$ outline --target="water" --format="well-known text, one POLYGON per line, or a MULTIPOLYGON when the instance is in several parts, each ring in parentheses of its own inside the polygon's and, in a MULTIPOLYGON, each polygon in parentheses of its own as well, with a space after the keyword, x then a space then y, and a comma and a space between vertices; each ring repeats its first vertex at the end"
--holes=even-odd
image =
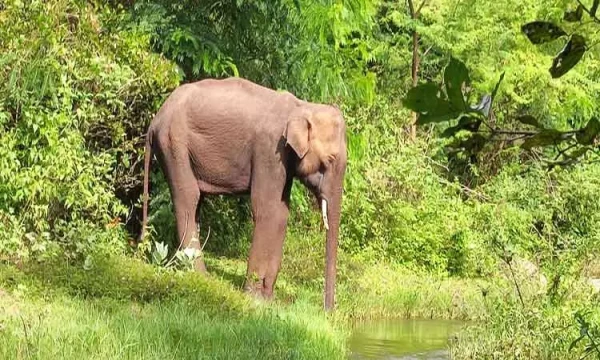
POLYGON ((447 348, 449 338, 464 326, 465 322, 444 320, 380 320, 358 324, 354 329, 350 341, 351 359, 370 359, 437 360, 449 359, 447 348))

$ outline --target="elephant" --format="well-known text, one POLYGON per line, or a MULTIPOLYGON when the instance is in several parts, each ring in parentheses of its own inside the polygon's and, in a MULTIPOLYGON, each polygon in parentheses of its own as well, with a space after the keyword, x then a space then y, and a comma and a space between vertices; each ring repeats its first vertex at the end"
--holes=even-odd
POLYGON ((290 194, 294 179, 298 179, 309 191, 320 205, 323 222, 326 230, 324 308, 332 311, 335 301, 336 263, 344 180, 347 163, 346 123, 341 111, 337 106, 301 100, 287 91, 277 91, 239 77, 220 79, 209 78, 180 85, 167 98, 148 126, 145 145, 142 222, 141 240, 146 232, 148 209, 148 184, 151 159, 155 155, 168 183, 173 204, 180 247, 201 253, 194 262, 195 271, 206 272, 198 236, 196 211, 204 195, 250 195, 253 230, 243 291, 266 300, 272 299, 275 283, 280 269, 289 212, 290 194))

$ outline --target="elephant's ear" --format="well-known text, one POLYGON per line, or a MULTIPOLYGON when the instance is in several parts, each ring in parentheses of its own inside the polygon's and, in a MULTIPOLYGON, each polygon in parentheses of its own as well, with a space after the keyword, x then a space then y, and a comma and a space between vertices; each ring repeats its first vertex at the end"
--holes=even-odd
POLYGON ((286 139, 288 144, 292 147, 300 159, 304 158, 309 149, 309 136, 311 125, 309 120, 306 114, 296 114, 291 115, 290 117, 283 135, 286 139))

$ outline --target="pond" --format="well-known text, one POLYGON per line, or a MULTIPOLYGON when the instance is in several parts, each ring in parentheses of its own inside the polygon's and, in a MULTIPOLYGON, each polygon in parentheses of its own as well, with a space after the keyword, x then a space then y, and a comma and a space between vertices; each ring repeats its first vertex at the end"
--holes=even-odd
POLYGON ((423 359, 432 360, 449 359, 447 348, 449 338, 465 326, 466 322, 446 320, 378 320, 357 324, 350 339, 351 359, 388 359, 419 360, 423 359))

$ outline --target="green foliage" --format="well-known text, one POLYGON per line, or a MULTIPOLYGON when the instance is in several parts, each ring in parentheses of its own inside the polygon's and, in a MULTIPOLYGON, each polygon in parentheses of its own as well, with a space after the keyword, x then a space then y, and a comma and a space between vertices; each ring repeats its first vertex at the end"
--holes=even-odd
POLYGON ((444 72, 445 92, 438 91, 438 85, 431 81, 410 89, 403 101, 406 106, 419 114, 418 124, 436 123, 457 120, 459 124, 447 128, 442 134, 443 137, 451 137, 463 130, 470 132, 469 137, 465 141, 456 136, 451 146, 458 147, 470 156, 477 156, 485 147, 486 143, 495 141, 516 142, 525 150, 530 150, 535 147, 543 147, 556 146, 552 167, 557 164, 568 165, 573 164, 589 150, 594 150, 600 131, 600 125, 595 117, 591 119, 581 129, 561 131, 556 129, 541 127, 540 122, 530 115, 522 115, 517 118, 521 123, 538 127, 539 131, 513 130, 499 129, 489 122, 493 112, 492 104, 502 81, 504 77, 503 73, 490 96, 485 97, 477 107, 468 107, 464 99, 467 94, 463 94, 463 88, 468 85, 469 73, 463 63, 452 57, 444 72), (561 144, 566 144, 566 148, 560 148, 561 144), (508 135, 518 135, 515 137, 505 137, 508 135), (482 123, 486 126, 481 127, 482 123))
MULTIPOLYGON (((596 12, 598 4, 595 0, 590 9, 586 8, 579 0, 576 10, 572 11, 565 11, 563 17, 565 24, 570 23, 578 23, 571 33, 568 41, 553 60, 552 65, 549 71, 553 78, 557 78, 561 77, 573 68, 582 58, 586 51, 595 45, 586 46, 586 38, 578 32, 587 30, 583 18, 584 12, 589 23, 597 26, 600 21, 596 16, 596 12)), ((543 21, 533 21, 522 26, 522 30, 533 44, 541 44, 552 41, 569 34, 553 22, 543 21)), ((585 35, 594 39, 597 32, 585 35)))
POLYGON ((439 0, 425 5, 417 21, 410 18, 405 2, 356 0, 340 1, 303 0, 198 2, 162 0, 87 2, 73 0, 15 1, 0 4, 0 246, 0 261, 20 262, 21 271, 0 264, 0 307, 17 297, 21 318, 0 315, 0 357, 53 357, 58 347, 62 358, 93 356, 105 358, 197 357, 199 352, 210 358, 342 358, 345 350, 343 336, 313 309, 322 301, 325 232, 313 197, 295 183, 276 303, 259 307, 241 293, 252 226, 248 198, 207 197, 198 215, 209 277, 183 271, 190 257, 178 249, 170 194, 162 173, 153 165, 150 221, 152 237, 133 257, 115 257, 113 252, 123 252, 126 238, 136 234, 142 173, 143 133, 167 94, 181 81, 240 75, 272 88, 288 90, 307 100, 338 103, 347 118, 349 156, 343 209, 338 270, 338 313, 330 321, 375 317, 428 317, 479 320, 452 348, 454 358, 574 358, 593 353, 598 321, 597 297, 579 279, 600 250, 600 168, 597 163, 576 163, 598 151, 599 134, 597 1, 520 2, 515 0, 439 0), (412 31, 420 33, 420 83, 413 89, 410 74, 412 31), (408 142, 402 128, 410 121, 410 109, 421 112, 419 140, 408 142), (571 168, 544 167, 539 159, 550 159, 571 168), (523 264, 534 266, 534 275, 523 264))
MULTIPOLYGON (((585 61, 581 62, 567 74, 559 79, 553 79, 547 72, 553 56, 561 50, 560 40, 540 45, 533 45, 521 31, 522 25, 537 19, 548 22, 560 23, 564 13, 574 1, 561 1, 550 4, 546 2, 531 2, 523 3, 512 0, 490 1, 459 1, 449 0, 436 2, 435 6, 427 6, 421 11, 426 25, 419 27, 424 49, 432 48, 422 61, 435 61, 431 57, 438 53, 449 54, 465 62, 470 71, 474 95, 489 94, 496 84, 501 73, 506 73, 495 109, 495 123, 500 128, 512 128, 514 117, 524 113, 533 115, 546 126, 563 130, 567 128, 579 128, 599 111, 595 99, 598 95, 597 76, 597 47, 586 51, 585 61)), ((586 43, 593 44, 598 40, 594 34, 595 25, 584 19, 583 24, 575 23, 560 26, 568 33, 576 31, 587 36, 586 43)), ((422 78, 426 80, 440 79, 442 65, 429 70, 424 69, 422 78)))
POLYGON ((519 301, 515 291, 515 285, 509 277, 494 280, 495 284, 488 288, 488 294, 484 303, 488 310, 485 320, 466 328, 450 346, 451 357, 457 359, 502 359, 506 358, 515 359, 579 359, 597 354, 593 345, 597 338, 596 324, 600 310, 597 305, 598 294, 589 290, 589 286, 579 281, 570 281, 568 296, 559 304, 551 303, 543 292, 529 291, 537 287, 536 281, 530 277, 521 277, 517 283, 522 289, 524 302, 519 301))
POLYGON ((372 99, 374 91, 374 76, 364 68, 371 59, 369 52, 370 14, 374 11, 371 1, 357 0, 333 4, 319 1, 303 1, 300 11, 296 2, 278 0, 266 4, 248 1, 235 1, 208 3, 194 1, 174 2, 167 0, 147 0, 137 3, 133 8, 133 21, 136 27, 144 29, 152 36, 154 48, 178 63, 187 79, 193 80, 205 77, 219 77, 237 74, 272 88, 283 88, 305 98, 324 100, 348 98, 358 101, 372 99))
MULTIPOLYGON (((595 206, 587 199, 597 184, 588 180, 596 171, 593 165, 557 175, 534 171, 540 180, 518 174, 520 167, 488 169, 486 159, 494 157, 510 163, 520 154, 499 149, 478 135, 495 114, 496 128, 514 130, 513 114, 526 126, 534 126, 521 146, 535 153, 538 147, 559 140, 583 146, 558 149, 566 160, 585 157, 597 142, 596 85, 583 81, 596 63, 593 50, 588 58, 553 85, 539 68, 546 55, 533 51, 520 31, 522 23, 541 14, 555 20, 558 8, 548 9, 537 3, 525 6, 522 12, 509 14, 500 10, 513 7, 511 0, 474 6, 447 0, 423 8, 419 23, 409 18, 403 3, 356 1, 337 3, 306 1, 275 1, 271 7, 248 1, 207 3, 145 0, 127 8, 59 0, 51 2, 9 3, 3 13, 2 45, 4 49, 0 113, 2 167, 0 227, 3 233, 0 248, 3 258, 50 255, 66 250, 84 261, 96 246, 121 249, 126 235, 122 222, 127 217, 134 234, 138 219, 130 214, 139 199, 142 152, 141 136, 152 115, 182 75, 187 80, 240 74, 270 87, 287 89, 306 99, 341 102, 349 125, 349 161, 341 240, 342 256, 353 256, 368 262, 380 259, 454 275, 481 275, 493 271, 495 245, 501 243, 531 257, 544 249, 542 258, 551 259, 549 240, 560 234, 577 255, 591 249, 598 229, 593 225, 595 206), (420 123, 448 122, 443 134, 447 139, 407 143, 400 128, 409 116, 400 101, 404 97, 404 105, 423 113, 420 123), (409 91, 410 34, 414 28, 423 36, 421 74, 427 81, 409 91), (569 221, 549 233, 532 234, 530 228, 540 221, 554 226, 553 214, 577 213, 587 222, 569 221), (509 192, 526 193, 530 200, 548 206, 545 212, 502 198, 509 192), (568 203, 540 184, 556 181, 559 189, 577 188, 568 203), (546 101, 557 94, 565 94, 566 101, 559 104, 546 101), (179 64, 179 73, 173 64, 150 52, 150 48, 179 64), (481 163, 470 161, 470 151, 481 153, 481 163), (573 179, 585 179, 589 187, 573 186, 573 179), (484 19, 474 25, 469 10, 484 19), (440 76, 449 52, 451 61, 440 76), (494 210, 501 204, 507 213, 494 210), (483 99, 473 107, 473 99, 483 99)), ((215 197, 206 199, 200 212, 201 236, 209 253, 245 259, 252 231, 248 198, 215 197)), ((297 183, 293 190, 289 248, 307 256, 285 261, 302 282, 321 281, 323 229, 311 196, 297 183)), ((153 166, 150 224, 154 240, 143 247, 159 264, 169 264, 177 249, 170 195, 162 174, 153 166)))
POLYGON ((140 167, 131 161, 138 158, 139 136, 161 93, 174 85, 177 79, 172 67, 158 56, 147 53, 147 38, 134 31, 117 31, 112 25, 123 16, 109 7, 64 0, 52 1, 6 2, 0 15, 0 46, 2 50, 0 78, 0 227, 0 253, 10 257, 43 256, 62 245, 73 255, 83 253, 96 246, 122 248, 124 236, 123 228, 113 219, 127 215, 127 202, 120 202, 115 195, 129 191, 132 180, 131 169, 140 167))
POLYGON ((580 331, 580 336, 572 342, 569 347, 570 352, 577 344, 583 340, 587 343, 583 350, 582 356, 588 356, 594 354, 598 357, 600 357, 600 349, 598 346, 598 329, 597 325, 589 323, 585 316, 590 314, 588 310, 585 314, 580 312, 576 312, 574 316, 577 321, 579 325, 580 331))
POLYGON ((599 228, 595 223, 599 209, 592 199, 599 186, 597 164, 582 165, 570 170, 556 170, 548 172, 540 166, 527 167, 516 164, 507 167, 475 189, 447 178, 453 176, 452 169, 445 166, 445 153, 434 144, 412 144, 404 142, 390 124, 397 116, 382 104, 348 118, 350 127, 357 130, 349 135, 349 165, 343 209, 341 247, 346 252, 370 262, 383 259, 434 271, 473 276, 490 274, 499 258, 494 254, 498 244, 515 249, 518 254, 541 262, 550 277, 556 273, 575 275, 585 258, 598 251, 599 228), (378 119, 370 123, 368 119, 378 119))
POLYGON ((233 290, 231 286, 192 272, 175 272, 154 267, 137 260, 122 256, 93 255, 82 265, 75 262, 71 263, 62 256, 54 257, 38 263, 27 262, 18 273, 1 272, 0 284, 6 288, 29 286, 34 293, 46 291, 46 285, 50 285, 51 292, 62 292, 81 298, 104 298, 122 301, 150 302, 176 299, 192 301, 201 301, 205 310, 213 314, 220 313, 239 313, 248 308, 249 304, 246 298, 238 292, 233 290), (30 282, 22 281, 29 278, 30 282))

